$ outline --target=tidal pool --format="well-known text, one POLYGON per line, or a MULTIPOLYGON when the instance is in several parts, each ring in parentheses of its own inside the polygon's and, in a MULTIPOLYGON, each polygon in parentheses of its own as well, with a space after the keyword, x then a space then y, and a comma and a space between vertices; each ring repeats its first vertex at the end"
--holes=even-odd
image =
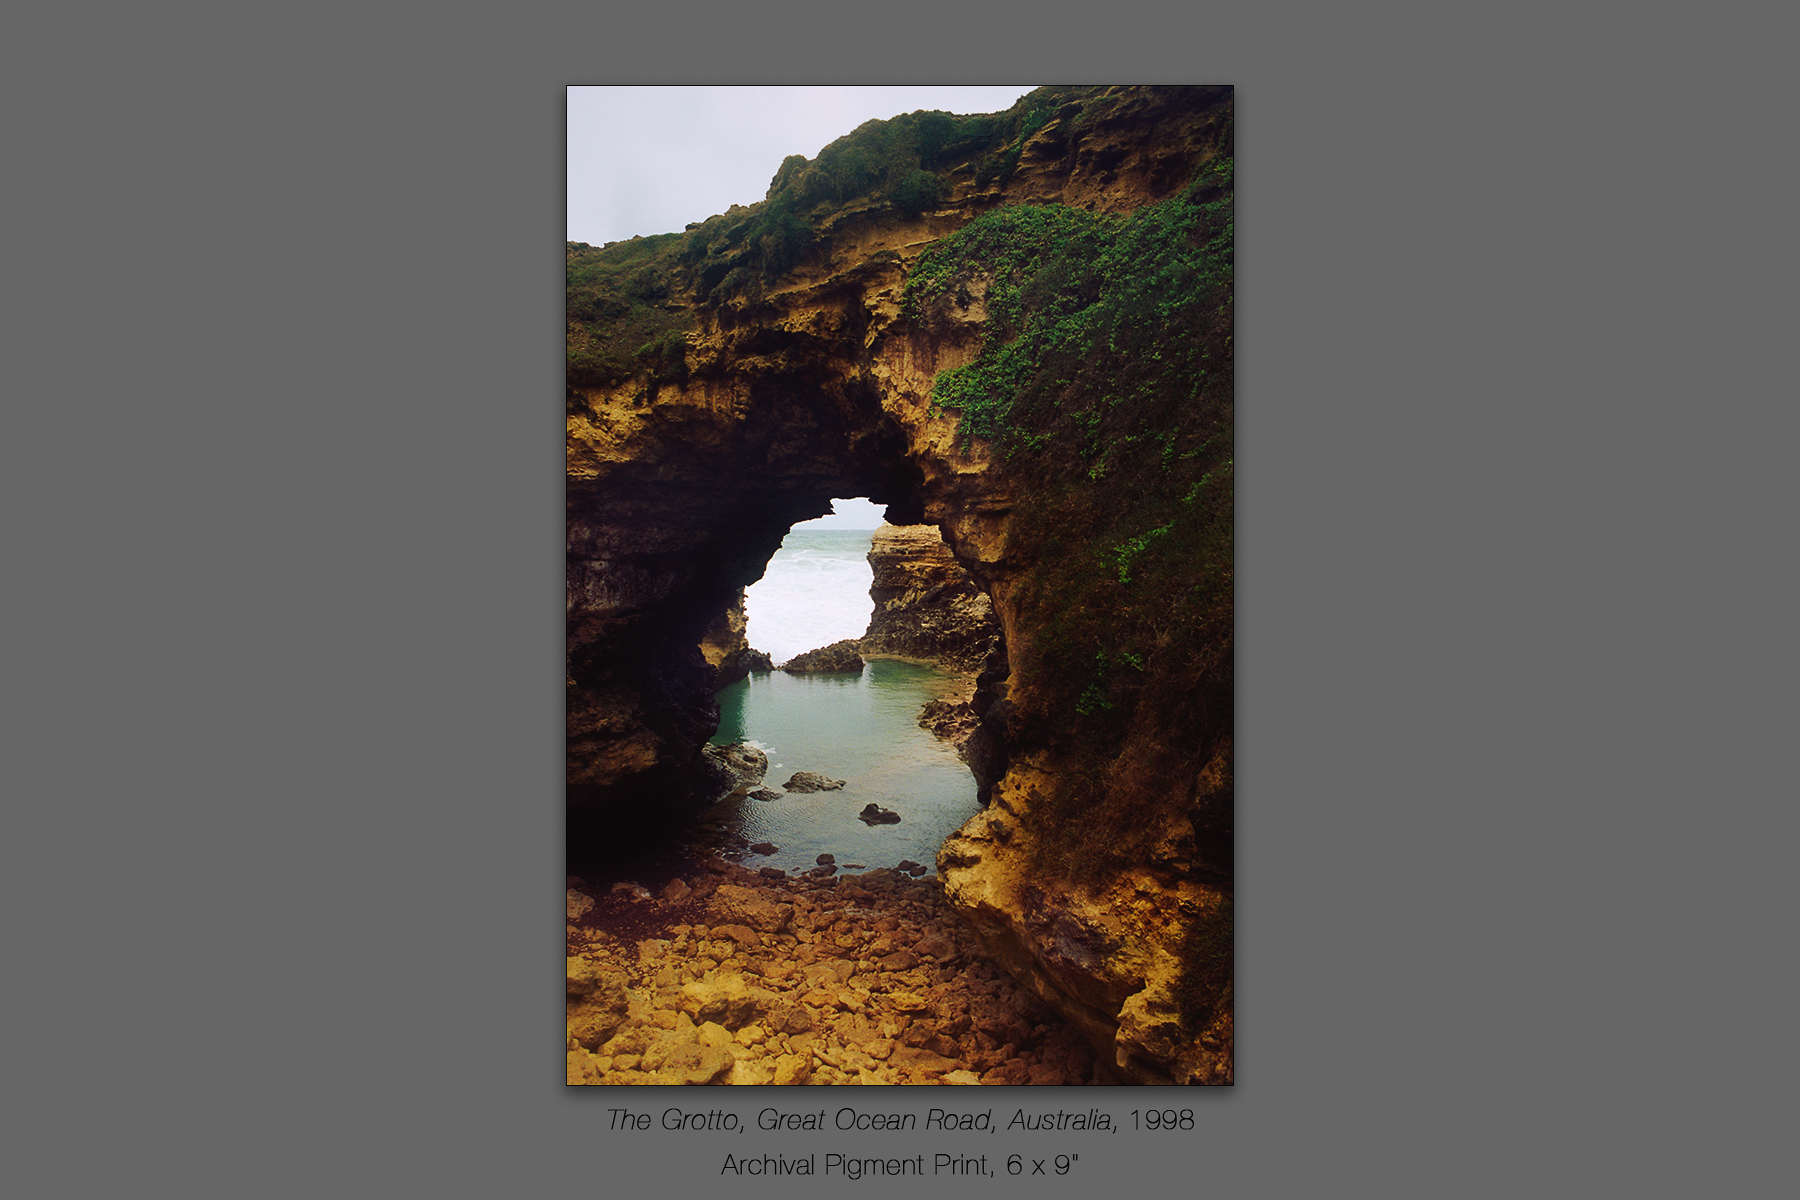
POLYGON ((704 820, 723 824, 728 837, 777 845, 776 854, 744 857, 746 867, 774 866, 788 871, 813 867, 818 853, 833 853, 841 870, 892 866, 908 858, 934 871, 937 851, 946 837, 979 810, 974 779, 952 748, 916 724, 921 706, 955 688, 958 678, 927 666, 878 658, 869 662, 860 676, 758 673, 718 693, 722 720, 713 744, 751 743, 767 754, 770 766, 762 787, 781 794, 774 802, 741 797, 716 805, 704 820), (785 792, 780 785, 802 770, 846 781, 843 789, 811 793, 785 792), (868 826, 857 816, 870 801, 901 816, 896 824, 868 826))

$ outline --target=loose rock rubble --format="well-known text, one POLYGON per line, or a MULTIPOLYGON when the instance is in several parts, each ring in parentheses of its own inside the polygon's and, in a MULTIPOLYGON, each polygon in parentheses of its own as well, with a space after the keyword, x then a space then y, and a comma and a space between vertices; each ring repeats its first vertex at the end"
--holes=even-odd
POLYGON ((1113 1081, 1076 1032, 986 957, 972 933, 944 902, 940 882, 887 869, 834 877, 773 878, 712 858, 668 883, 647 903, 600 881, 570 880, 568 915, 568 1083, 573 1084, 1073 1084, 1113 1081))

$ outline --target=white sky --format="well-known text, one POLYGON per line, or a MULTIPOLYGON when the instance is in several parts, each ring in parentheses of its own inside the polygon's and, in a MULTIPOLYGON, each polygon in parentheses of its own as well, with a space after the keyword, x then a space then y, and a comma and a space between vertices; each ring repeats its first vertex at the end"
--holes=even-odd
POLYGON ((703 86, 681 87, 571 86, 567 94, 567 239, 598 245, 639 235, 676 232, 736 205, 760 202, 783 159, 792 153, 814 158, 824 146, 868 120, 937 108, 960 115, 1003 111, 1036 85, 1020 86, 703 86))
POLYGON ((873 530, 880 527, 883 522, 884 506, 874 504, 866 499, 840 499, 833 500, 833 515, 795 524, 794 529, 825 529, 873 530))

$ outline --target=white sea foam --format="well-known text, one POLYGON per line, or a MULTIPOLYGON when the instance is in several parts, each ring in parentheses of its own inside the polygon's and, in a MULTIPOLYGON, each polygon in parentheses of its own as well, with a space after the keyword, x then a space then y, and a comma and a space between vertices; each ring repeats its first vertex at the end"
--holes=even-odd
POLYGON ((873 574, 867 560, 873 530, 793 530, 770 562, 763 578, 746 590, 747 637, 752 648, 767 651, 778 664, 806 651, 847 638, 860 638, 866 631, 873 607, 869 592, 873 574))

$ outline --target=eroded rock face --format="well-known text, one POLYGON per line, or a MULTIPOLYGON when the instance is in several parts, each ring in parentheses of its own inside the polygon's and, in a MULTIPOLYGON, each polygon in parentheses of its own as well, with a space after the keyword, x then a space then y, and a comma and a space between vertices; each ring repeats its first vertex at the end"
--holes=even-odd
POLYGON ((1000 625, 991 601, 957 560, 935 526, 897 526, 885 524, 875 532, 868 558, 873 574, 870 592, 874 604, 869 626, 861 642, 863 655, 888 655, 937 663, 949 670, 975 674, 999 641, 1000 625))
POLYGON ((744 590, 740 589, 733 603, 708 627, 700 646, 705 662, 716 671, 712 687, 716 691, 745 678, 752 671, 766 672, 774 668, 768 653, 751 648, 747 639, 747 619, 744 607, 744 590))
MULTIPOLYGON (((1230 90, 1134 88, 1108 93, 1106 105, 1067 105, 1022 141, 1016 170, 996 182, 955 171, 940 206, 915 215, 868 197, 809 214, 813 239, 803 256, 760 288, 728 294, 704 279, 657 301, 692 320, 683 373, 569 388, 567 516, 568 834, 572 863, 589 847, 675 824, 719 792, 721 773, 701 751, 719 720, 713 694, 729 655, 730 612, 796 522, 827 513, 833 496, 870 496, 897 526, 931 525, 989 603, 1004 646, 1041 648, 1052 634, 1054 606, 1026 593, 1027 572, 1051 550, 1044 535, 1019 532, 1034 500, 980 442, 962 444, 955 417, 930 402, 937 373, 972 361, 991 315, 977 285, 923 328, 901 314, 901 286, 926 246, 1002 203, 1053 202, 1091 210, 1124 212, 1183 190, 1229 120, 1230 90)), ((1195 946, 1228 927, 1230 830, 1215 820, 1201 840, 1185 822, 1200 784, 1173 787, 1146 820, 1168 822, 1167 852, 1102 885, 1078 887, 1034 849, 1033 785, 1046 775, 1104 774, 1106 763, 1060 758, 1056 733, 1008 696, 1003 666, 975 695, 974 765, 993 804, 946 847, 939 864, 951 901, 967 911, 1010 971, 1081 1029, 1098 1052, 1130 1079, 1229 1082, 1230 994, 1194 977, 1195 946)), ((717 1064, 697 1059, 680 1070, 698 1076, 717 1064)), ((925 578, 894 579, 902 596, 925 578)))
MULTIPOLYGON (((1188 877, 1170 858, 1158 859, 1097 885, 1077 886, 1035 859, 1030 832, 1036 795, 1045 780, 1040 764, 1016 764, 998 786, 992 802, 944 844, 937 861, 948 899, 971 920, 998 961, 1105 1051, 1122 1076, 1144 1084, 1232 1083, 1232 1012, 1230 998, 1232 900, 1229 892, 1188 877), (1225 995, 1197 1016, 1184 990, 1217 991, 1221 979, 1225 995)), ((1183 831, 1172 827, 1163 845, 1171 858, 1183 852, 1183 831)))

